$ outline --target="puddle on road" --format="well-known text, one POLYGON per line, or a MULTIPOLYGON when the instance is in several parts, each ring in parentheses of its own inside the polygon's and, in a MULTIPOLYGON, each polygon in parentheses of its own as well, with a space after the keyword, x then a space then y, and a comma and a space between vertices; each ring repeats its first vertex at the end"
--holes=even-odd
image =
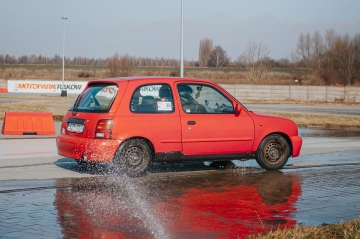
POLYGON ((315 129, 308 129, 300 128, 299 131, 299 135, 302 137, 360 137, 360 130, 335 130, 315 129))
POLYGON ((12 232, 19 232, 26 226, 26 236, 43 237, 50 237, 54 235, 65 238, 244 238, 251 235, 287 227, 292 228, 298 225, 319 225, 323 223, 332 223, 356 218, 360 213, 360 185, 359 180, 360 166, 342 166, 335 169, 330 167, 307 169, 290 169, 282 171, 266 171, 255 169, 181 171, 168 173, 154 172, 140 178, 127 178, 113 175, 84 178, 70 178, 47 181, 42 185, 37 182, 32 186, 31 181, 17 182, 16 185, 28 184, 23 190, 0 191, 0 236, 12 238, 12 232), (11 218, 11 226, 1 227, 7 218, 11 218), (38 228, 52 228, 47 232, 38 228), (37 218, 34 224, 32 218, 37 218))
POLYGON ((188 174, 188 173, 159 177, 150 176, 136 179, 109 177, 78 179, 73 179, 71 188, 57 188, 54 204, 58 211, 59 221, 65 238, 96 238, 100 236, 108 238, 112 237, 131 238, 243 238, 249 235, 286 227, 293 227, 297 224, 292 215, 296 211, 295 204, 301 194, 300 180, 295 174, 285 174, 279 171, 271 171, 246 173, 236 170, 226 171, 209 171, 205 173, 188 174))

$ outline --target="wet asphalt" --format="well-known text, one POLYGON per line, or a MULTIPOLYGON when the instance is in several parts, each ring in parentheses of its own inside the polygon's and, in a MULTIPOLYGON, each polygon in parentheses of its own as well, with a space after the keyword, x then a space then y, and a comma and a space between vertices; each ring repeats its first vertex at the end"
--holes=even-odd
MULTIPOLYGON (((21 136, 12 137, 0 136, 0 238, 242 238, 274 229, 304 225, 319 225, 339 222, 360 217, 360 131, 328 131, 312 129, 301 129, 300 133, 304 140, 303 148, 300 157, 289 160, 284 169, 277 171, 266 171, 257 166, 255 161, 234 161, 237 167, 231 170, 215 168, 203 163, 152 164, 147 175, 141 178, 128 178, 114 171, 111 164, 101 164, 96 167, 88 167, 78 166, 73 160, 57 156, 54 136, 47 137, 21 136)), ((56 124, 57 131, 60 124, 56 124)))
POLYGON ((240 238, 280 228, 292 228, 299 225, 321 225, 353 219, 360 215, 360 185, 359 181, 360 165, 312 168, 276 171, 248 170, 209 170, 200 165, 181 165, 185 170, 174 173, 168 168, 165 173, 156 171, 164 166, 160 165, 155 171, 143 178, 130 179, 118 175, 83 178, 68 178, 40 181, 11 181, 13 188, 0 191, 0 238, 240 238))

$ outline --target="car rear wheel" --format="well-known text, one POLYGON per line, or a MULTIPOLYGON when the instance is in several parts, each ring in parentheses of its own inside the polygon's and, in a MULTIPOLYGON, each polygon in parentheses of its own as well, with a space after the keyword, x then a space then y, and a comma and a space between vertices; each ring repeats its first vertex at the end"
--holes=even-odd
POLYGON ((268 170, 276 170, 282 168, 287 162, 290 155, 290 148, 288 143, 285 138, 278 134, 274 134, 268 136, 263 139, 259 146, 257 150, 257 156, 256 160, 260 166, 268 170))
POLYGON ((121 172, 125 172, 126 175, 130 177, 137 177, 145 175, 151 160, 151 149, 147 142, 142 139, 131 139, 121 144, 117 151, 113 160, 114 166, 117 171, 121 172))

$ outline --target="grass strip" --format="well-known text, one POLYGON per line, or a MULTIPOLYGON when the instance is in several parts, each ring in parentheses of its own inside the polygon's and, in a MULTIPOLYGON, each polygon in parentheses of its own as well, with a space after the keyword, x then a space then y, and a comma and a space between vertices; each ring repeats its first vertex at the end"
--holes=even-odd
POLYGON ((354 130, 360 130, 360 117, 345 116, 337 115, 313 114, 294 113, 280 112, 265 112, 263 113, 274 115, 291 119, 296 123, 298 127, 303 128, 312 128, 331 129, 354 130))
POLYGON ((248 237, 248 239, 290 239, 294 238, 299 239, 338 239, 342 238, 351 239, 360 239, 360 216, 359 218, 351 220, 344 222, 333 224, 328 224, 317 226, 300 226, 293 229, 286 229, 273 231, 263 234, 256 235, 248 237))

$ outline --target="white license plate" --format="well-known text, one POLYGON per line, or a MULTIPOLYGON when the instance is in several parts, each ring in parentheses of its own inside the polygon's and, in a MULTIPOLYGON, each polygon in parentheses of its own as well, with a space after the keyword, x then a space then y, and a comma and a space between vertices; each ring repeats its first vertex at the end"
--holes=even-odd
POLYGON ((67 129, 67 131, 71 132, 82 133, 84 128, 84 125, 83 124, 69 123, 67 129))

